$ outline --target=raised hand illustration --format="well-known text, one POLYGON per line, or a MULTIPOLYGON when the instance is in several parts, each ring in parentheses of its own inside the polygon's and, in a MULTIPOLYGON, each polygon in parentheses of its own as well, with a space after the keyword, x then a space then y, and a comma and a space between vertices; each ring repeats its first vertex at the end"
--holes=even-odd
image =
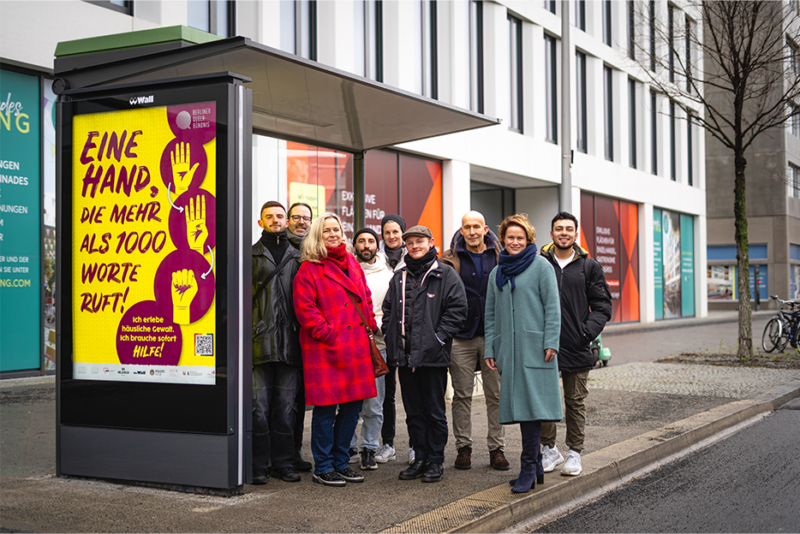
POLYGON ((188 189, 192 182, 194 174, 199 166, 199 162, 190 167, 190 147, 189 143, 178 143, 175 148, 175 151, 171 153, 172 173, 176 192, 176 196, 179 196, 188 189))
POLYGON ((205 196, 200 195, 190 199, 186 206, 186 227, 188 244, 191 249, 204 255, 204 246, 209 234, 207 226, 205 196))
POLYGON ((190 317, 190 306, 198 292, 198 284, 196 280, 194 272, 190 269, 184 269, 172 273, 171 291, 173 307, 173 321, 178 324, 188 324, 191 322, 190 317))

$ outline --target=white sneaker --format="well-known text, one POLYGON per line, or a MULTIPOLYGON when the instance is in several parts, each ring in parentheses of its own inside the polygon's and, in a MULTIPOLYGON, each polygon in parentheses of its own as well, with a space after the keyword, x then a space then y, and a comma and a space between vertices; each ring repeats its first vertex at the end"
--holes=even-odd
POLYGON ((376 462, 381 463, 386 463, 391 460, 396 460, 396 453, 395 448, 391 445, 387 444, 383 444, 376 453, 375 458, 376 462))
POLYGON ((543 468, 544 472, 552 472, 558 464, 562 463, 564 459, 563 455, 558 451, 557 447, 552 448, 552 449, 548 446, 544 446, 542 452, 542 458, 543 468))
POLYGON ((408 457, 408 461, 409 465, 413 464, 415 461, 415 452, 413 448, 410 448, 409 450, 408 457))
POLYGON ((561 475, 575 476, 580 475, 582 471, 581 458, 580 453, 572 450, 569 450, 567 454, 565 463, 561 470, 561 475))

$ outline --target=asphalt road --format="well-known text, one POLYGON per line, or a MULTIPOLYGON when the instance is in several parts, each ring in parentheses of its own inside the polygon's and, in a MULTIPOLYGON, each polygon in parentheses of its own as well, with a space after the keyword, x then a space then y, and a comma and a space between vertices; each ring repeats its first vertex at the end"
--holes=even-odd
MULTIPOLYGON (((609 365, 620 365, 632 362, 652 360, 684 352, 698 352, 706 350, 710 353, 736 353, 738 337, 738 322, 733 321, 719 324, 702 324, 694 326, 682 326, 678 328, 669 328, 643 332, 619 333, 610 328, 603 334, 604 347, 610 348, 612 355, 609 365)), ((753 315, 752 328, 754 350, 761 351, 761 336, 767 322, 775 313, 753 315)))
POLYGON ((795 399, 763 420, 697 453, 671 464, 629 484, 578 510, 540 528, 536 532, 800 532, 800 514, 797 507, 800 502, 800 443, 797 430, 800 426, 800 399, 795 399))

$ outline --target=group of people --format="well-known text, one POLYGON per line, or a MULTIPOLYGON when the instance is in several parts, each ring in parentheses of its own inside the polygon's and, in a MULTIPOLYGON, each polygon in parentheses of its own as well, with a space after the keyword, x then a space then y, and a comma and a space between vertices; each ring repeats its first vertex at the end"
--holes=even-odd
POLYGON ((399 473, 400 480, 441 481, 448 435, 445 395, 448 371, 453 385, 452 419, 457 451, 454 468, 471 469, 472 459, 471 405, 476 373, 480 369, 487 408, 489 465, 496 470, 509 470, 503 425, 519 424, 523 448, 519 475, 511 481, 513 493, 527 492, 543 481, 543 475, 563 462, 562 475, 580 475, 584 439, 586 383, 593 361, 589 345, 611 317, 611 300, 601 266, 576 243, 578 220, 566 211, 555 215, 550 232, 553 242, 537 252, 535 230, 523 214, 505 218, 495 236, 479 212, 468 211, 448 250, 439 259, 431 230, 421 225, 407 228, 402 216, 391 214, 382 219, 381 235, 368 227, 356 231, 351 248, 338 215, 326 212, 314 220, 311 206, 297 202, 286 211, 281 204, 272 200, 263 205, 258 223, 264 231, 253 249, 253 484, 265 484, 270 476, 289 482, 300 481, 299 471, 313 470, 313 482, 333 487, 365 480, 349 466, 358 463, 363 472, 395 459, 396 383, 399 379, 409 438, 409 466, 399 473), (568 452, 565 459, 555 446, 556 424, 563 416, 558 371, 562 376, 566 414, 568 452), (301 453, 305 405, 312 405, 311 446, 313 466, 301 453), (372 335, 390 373, 375 378, 370 340, 372 335), (361 417, 361 450, 356 428, 361 417))

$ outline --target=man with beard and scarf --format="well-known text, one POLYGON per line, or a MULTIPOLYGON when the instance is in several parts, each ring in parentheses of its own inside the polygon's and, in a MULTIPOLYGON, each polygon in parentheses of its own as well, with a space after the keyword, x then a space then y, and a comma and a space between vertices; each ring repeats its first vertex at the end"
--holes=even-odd
MULTIPOLYGON (((289 208, 287 220, 288 224, 287 235, 290 244, 299 251, 302 243, 311 226, 313 218, 313 212, 310 205, 300 202, 295 202, 289 208)), ((296 416, 294 429, 295 447, 294 467, 298 471, 308 471, 312 470, 312 464, 305 459, 302 453, 302 445, 306 406, 304 382, 301 376, 298 388, 296 400, 296 416)))
POLYGON ((253 320, 254 331, 253 346, 253 484, 267 484, 270 463, 272 476, 288 482, 300 481, 300 476, 293 465, 295 460, 294 429, 296 414, 296 397, 299 384, 302 380, 302 360, 299 341, 299 330, 293 306, 293 282, 300 265, 300 252, 289 245, 286 229, 286 210, 278 201, 269 201, 263 205, 258 223, 263 229, 261 238, 252 247, 253 320))
MULTIPOLYGON (((355 233, 354 240, 354 252, 359 264, 364 271, 367 285, 372 295, 373 309, 376 322, 380 323, 382 316, 382 303, 388 290, 390 281, 392 277, 392 271, 385 262, 384 258, 378 252, 378 245, 379 241, 377 233, 370 228, 363 228, 355 233)), ((360 416, 363 422, 361 431, 362 447, 360 454, 360 469, 365 470, 373 470, 378 468, 375 457, 379 445, 380 433, 383 421, 383 405, 385 393, 385 375, 375 378, 377 396, 369 399, 364 400, 360 416)), ((373 334, 376 343, 385 361, 386 357, 385 343, 383 335, 379 330, 373 334)), ((351 457, 359 458, 357 449, 358 437, 356 432, 353 436, 350 446, 351 457)))
POLYGON ((383 306, 382 330, 385 337, 389 363, 398 369, 410 440, 414 443, 415 461, 398 476, 402 481, 422 478, 422 482, 439 482, 443 475, 444 451, 448 437, 445 401, 445 391, 453 337, 460 331, 467 317, 467 300, 464 285, 460 277, 453 268, 438 261, 431 231, 426 226, 414 226, 403 234, 407 250, 404 267, 394 273, 383 306))

